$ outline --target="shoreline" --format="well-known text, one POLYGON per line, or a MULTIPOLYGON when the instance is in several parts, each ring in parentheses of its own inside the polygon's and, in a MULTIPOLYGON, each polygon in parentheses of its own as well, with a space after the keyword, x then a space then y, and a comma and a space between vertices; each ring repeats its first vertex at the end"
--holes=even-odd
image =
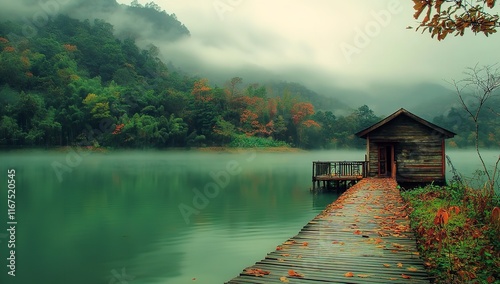
POLYGON ((205 147, 180 147, 162 148, 158 149, 154 148, 143 149, 137 148, 118 148, 96 147, 86 146, 88 147, 74 146, 60 146, 58 147, 52 147, 46 148, 38 147, 26 148, 22 147, 6 148, 0 148, 0 153, 31 151, 42 152, 58 152, 65 153, 73 151, 81 152, 82 151, 86 151, 98 153, 106 153, 130 151, 140 151, 144 152, 155 151, 160 152, 191 151, 213 153, 243 153, 253 151, 261 153, 293 153, 308 152, 308 150, 292 147, 251 147, 247 148, 237 147, 215 146, 205 147))

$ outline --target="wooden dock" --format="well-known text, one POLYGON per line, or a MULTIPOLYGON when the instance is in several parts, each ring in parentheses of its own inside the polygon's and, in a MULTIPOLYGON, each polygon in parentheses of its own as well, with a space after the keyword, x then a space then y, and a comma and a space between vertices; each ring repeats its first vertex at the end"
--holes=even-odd
POLYGON ((276 250, 268 254, 264 259, 249 267, 227 283, 233 284, 242 283, 429 283, 430 279, 416 249, 414 235, 410 230, 408 217, 396 183, 393 179, 365 178, 342 194, 339 198, 311 221, 294 237, 277 246, 276 250))
POLYGON ((345 189, 361 180, 365 177, 367 172, 366 167, 367 163, 364 161, 314 161, 312 169, 312 174, 313 190, 320 187, 325 188, 334 188, 338 189, 341 188, 345 189))

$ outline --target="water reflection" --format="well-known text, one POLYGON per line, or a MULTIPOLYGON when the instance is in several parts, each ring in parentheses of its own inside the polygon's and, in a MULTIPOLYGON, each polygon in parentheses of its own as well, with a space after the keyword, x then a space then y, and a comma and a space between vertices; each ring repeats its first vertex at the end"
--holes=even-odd
MULTIPOLYGON (((92 154, 83 158, 80 164, 64 174, 60 182, 51 165, 54 161, 65 162, 66 153, 17 153, 11 154, 1 153, 2 172, 11 167, 17 170, 18 201, 17 276, 12 280, 3 272, 0 277, 0 283, 36 283, 40 281, 54 283, 119 283, 126 280, 130 283, 191 283, 194 277, 201 283, 220 283, 232 277, 244 267, 260 259, 279 242, 293 235, 326 204, 333 200, 335 196, 313 196, 309 193, 311 157, 305 154, 255 154, 250 153, 230 154, 183 152, 133 152, 102 154, 92 154), (228 171, 228 165, 237 165, 239 171, 230 175, 226 183, 219 183, 219 193, 209 197, 206 206, 196 208, 196 214, 190 215, 188 224, 178 207, 181 203, 193 207, 194 190, 202 190, 209 183, 218 183, 213 177, 222 171, 228 171)), ((1 203, 0 212, 6 212, 6 205, 1 203)), ((1 252, 7 254, 7 247, 2 245, 1 252)), ((0 221, 5 224, 4 213, 0 221)))

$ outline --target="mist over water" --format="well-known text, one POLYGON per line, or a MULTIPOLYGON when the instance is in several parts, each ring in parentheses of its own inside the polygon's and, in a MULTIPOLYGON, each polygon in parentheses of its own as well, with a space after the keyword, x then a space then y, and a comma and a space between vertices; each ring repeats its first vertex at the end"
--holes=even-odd
MULTIPOLYGON (((16 170, 16 217, 18 221, 16 241, 16 278, 8 278, 5 267, 1 268, 0 283, 122 283, 196 283, 221 283, 235 276, 244 268, 261 259, 278 244, 293 236, 310 220, 336 198, 336 194, 311 194, 311 162, 319 160, 364 160, 365 151, 321 151, 290 153, 263 153, 259 152, 215 153, 192 151, 131 151, 100 153, 91 153, 79 160, 60 152, 18 152, 0 153, 2 174, 12 167, 16 170), (54 162, 67 166, 59 179, 54 168, 54 162)), ((470 151, 448 151, 455 167, 466 175, 477 168, 475 152, 470 151)), ((1 238, 0 249, 2 255, 7 255, 7 247, 1 238)), ((492 151, 485 154, 492 163, 498 152, 492 151)), ((6 224, 7 214, 1 213, 0 224, 6 224)), ((6 203, 1 202, 0 212, 7 212, 6 203)))

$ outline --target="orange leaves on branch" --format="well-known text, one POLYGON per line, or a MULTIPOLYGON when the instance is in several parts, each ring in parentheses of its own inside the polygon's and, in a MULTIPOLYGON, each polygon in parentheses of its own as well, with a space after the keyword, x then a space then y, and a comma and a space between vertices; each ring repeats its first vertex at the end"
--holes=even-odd
POLYGON ((209 85, 208 81, 209 80, 204 78, 197 81, 195 81, 192 89, 192 93, 195 97, 196 99, 201 100, 205 102, 212 100, 211 93, 212 90, 209 85))
MULTIPOLYGON (((423 11, 427 8, 429 11, 432 6, 432 2, 428 0, 413 0, 414 4, 413 8, 414 8, 415 11, 414 16, 415 19, 418 19, 423 11)), ((426 22, 424 19, 424 23, 426 22)))
POLYGON ((302 124, 307 127, 310 128, 310 127, 314 127, 321 128, 321 126, 315 121, 310 119, 305 121, 302 124))
POLYGON ((303 121, 306 117, 315 113, 313 105, 310 103, 301 102, 293 105, 291 111, 293 123, 296 125, 303 121))
POLYGON ((77 51, 77 46, 75 45, 68 44, 64 44, 63 46, 65 50, 69 52, 73 52, 77 51))
POLYGON ((3 51, 8 52, 14 52, 15 50, 15 48, 11 46, 8 46, 4 48, 3 51))
POLYGON ((413 16, 418 20, 425 11, 425 16, 417 29, 421 28, 425 31, 428 30, 432 37, 437 36, 437 40, 444 40, 449 33, 455 33, 455 36, 459 35, 463 36, 466 29, 471 29, 472 32, 477 33, 481 32, 487 36, 496 32, 496 28, 500 27, 500 17, 486 10, 491 9, 496 5, 495 0, 479 0, 475 1, 471 0, 457 1, 433 0, 413 0, 414 4, 413 8, 415 12, 413 16))
POLYGON ((117 126, 116 124, 115 130, 111 133, 114 135, 120 134, 122 130, 125 125, 123 124, 118 124, 117 126))
POLYGON ((258 115, 249 110, 244 110, 240 117, 240 122, 243 123, 250 122, 250 123, 258 119, 258 115))
POLYGON ((275 99, 271 98, 269 99, 268 100, 268 108, 269 116, 272 120, 275 117, 278 111, 277 110, 277 101, 275 99))

